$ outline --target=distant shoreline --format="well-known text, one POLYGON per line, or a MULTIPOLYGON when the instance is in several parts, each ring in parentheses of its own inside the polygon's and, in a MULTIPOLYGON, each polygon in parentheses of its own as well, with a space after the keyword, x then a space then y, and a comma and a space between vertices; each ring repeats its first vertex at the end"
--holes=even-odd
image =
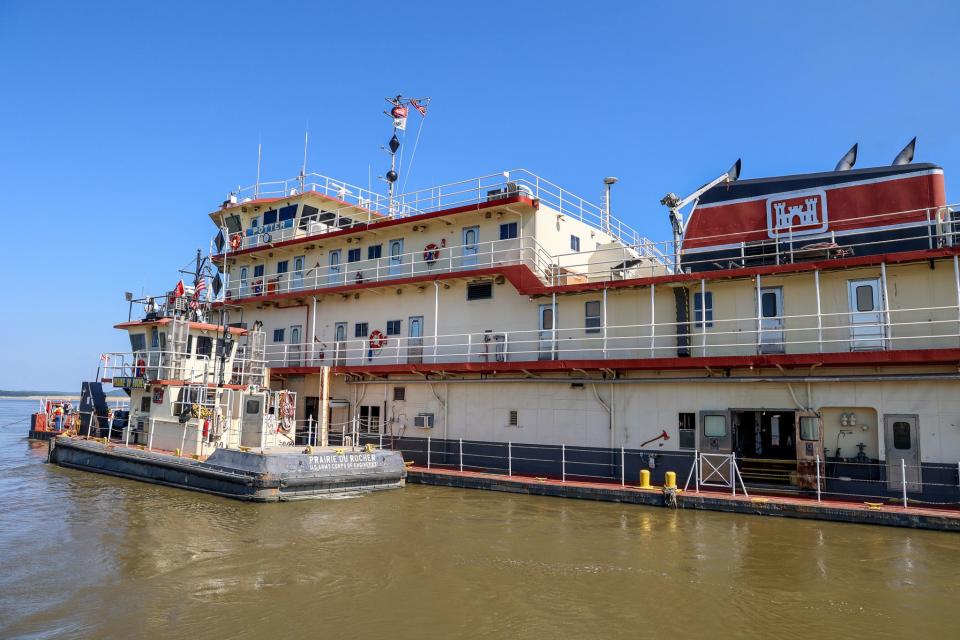
POLYGON ((65 400, 75 400, 79 401, 80 397, 79 394, 73 395, 65 394, 63 395, 38 395, 20 396, 0 395, 0 400, 18 400, 31 401, 52 400, 56 401, 65 400))

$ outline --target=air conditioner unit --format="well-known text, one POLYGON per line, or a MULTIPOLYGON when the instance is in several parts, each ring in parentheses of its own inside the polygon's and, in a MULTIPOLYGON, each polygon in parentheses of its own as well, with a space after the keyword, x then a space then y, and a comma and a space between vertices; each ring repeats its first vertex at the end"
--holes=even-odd
POLYGON ((434 427, 434 414, 430 413, 422 413, 415 416, 414 421, 414 428, 431 429, 434 427))

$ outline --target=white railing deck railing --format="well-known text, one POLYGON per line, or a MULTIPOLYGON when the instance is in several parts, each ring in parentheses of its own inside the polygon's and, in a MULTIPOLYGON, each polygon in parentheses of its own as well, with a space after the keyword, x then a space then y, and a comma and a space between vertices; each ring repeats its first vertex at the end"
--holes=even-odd
POLYGON ((145 350, 129 352, 110 352, 101 355, 100 370, 102 378, 141 378, 149 381, 156 380, 177 380, 189 384, 218 384, 221 379, 221 367, 225 367, 222 371, 223 382, 227 384, 250 384, 262 380, 262 371, 265 361, 256 362, 240 357, 228 357, 223 365, 213 355, 179 354, 171 350, 145 350))
MULTIPOLYGON (((422 249, 377 259, 346 262, 347 255, 341 254, 341 262, 335 266, 316 264, 282 274, 252 275, 253 267, 249 265, 246 280, 240 278, 242 267, 232 267, 229 293, 232 298, 243 298, 268 293, 315 289, 349 284, 464 270, 486 266, 527 265, 547 286, 653 277, 675 273, 672 243, 655 244, 646 240, 638 244, 607 247, 591 251, 551 254, 532 235, 517 239, 489 241, 470 246, 440 247, 435 260, 428 260, 422 249)), ((896 237, 891 237, 887 228, 864 229, 858 242, 840 245, 833 234, 764 241, 759 243, 738 241, 719 265, 716 257, 703 258, 694 253, 683 253, 681 264, 683 271, 692 273, 732 268, 791 264, 811 261, 898 251, 898 247, 934 249, 953 246, 959 243, 960 222, 944 221, 933 210, 913 210, 898 213, 913 218, 913 222, 902 225, 896 237), (921 213, 926 219, 917 219, 921 213)), ((867 216, 847 223, 869 225, 876 216, 867 216)))
POLYGON ((270 367, 347 366, 487 362, 519 362, 545 360, 644 359, 682 355, 699 356, 743 356, 761 353, 816 353, 910 349, 960 348, 960 304, 942 306, 878 311, 873 322, 856 322, 848 311, 766 317, 761 320, 754 316, 726 319, 713 318, 711 325, 699 318, 686 323, 645 323, 599 327, 558 328, 554 330, 510 330, 480 331, 417 337, 387 336, 383 347, 374 349, 367 338, 300 344, 273 344, 267 346, 265 358, 270 367))
POLYGON ((230 248, 234 251, 292 239, 318 236, 345 228, 361 227, 390 218, 400 218, 468 205, 492 202, 508 197, 522 195, 537 199, 558 212, 576 219, 629 245, 653 245, 624 222, 606 214, 604 209, 525 169, 515 169, 404 193, 389 197, 315 173, 238 188, 227 204, 231 206, 255 199, 291 196, 308 192, 320 193, 344 203, 327 209, 317 219, 304 221, 298 219, 244 230, 234 235, 240 243, 230 248))

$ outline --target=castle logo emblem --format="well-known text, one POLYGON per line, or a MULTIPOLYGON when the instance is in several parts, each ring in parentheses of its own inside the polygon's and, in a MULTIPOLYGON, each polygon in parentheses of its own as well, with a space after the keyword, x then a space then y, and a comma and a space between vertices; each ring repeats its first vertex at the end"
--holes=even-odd
POLYGON ((791 193, 787 198, 781 195, 768 199, 766 204, 767 224, 768 236, 772 239, 778 238, 786 240, 793 236, 803 236, 827 231, 828 225, 826 193, 822 189, 791 193))

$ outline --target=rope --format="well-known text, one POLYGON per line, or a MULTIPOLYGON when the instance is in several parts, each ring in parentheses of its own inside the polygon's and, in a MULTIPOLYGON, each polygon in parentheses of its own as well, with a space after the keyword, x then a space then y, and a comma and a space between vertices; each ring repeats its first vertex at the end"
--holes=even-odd
MULTIPOLYGON (((409 168, 404 175, 404 182, 400 193, 406 193, 406 187, 409 176, 412 171, 413 164, 415 159, 416 152, 425 119, 425 116, 420 118, 420 122, 415 142, 409 162, 409 168)), ((402 149, 401 151, 401 160, 402 158, 402 149)))
POLYGON ((22 418, 17 420, 5 423, 1 425, 0 424, 0 428, 4 428, 8 426, 25 422, 31 418, 27 417, 26 418, 22 418))

